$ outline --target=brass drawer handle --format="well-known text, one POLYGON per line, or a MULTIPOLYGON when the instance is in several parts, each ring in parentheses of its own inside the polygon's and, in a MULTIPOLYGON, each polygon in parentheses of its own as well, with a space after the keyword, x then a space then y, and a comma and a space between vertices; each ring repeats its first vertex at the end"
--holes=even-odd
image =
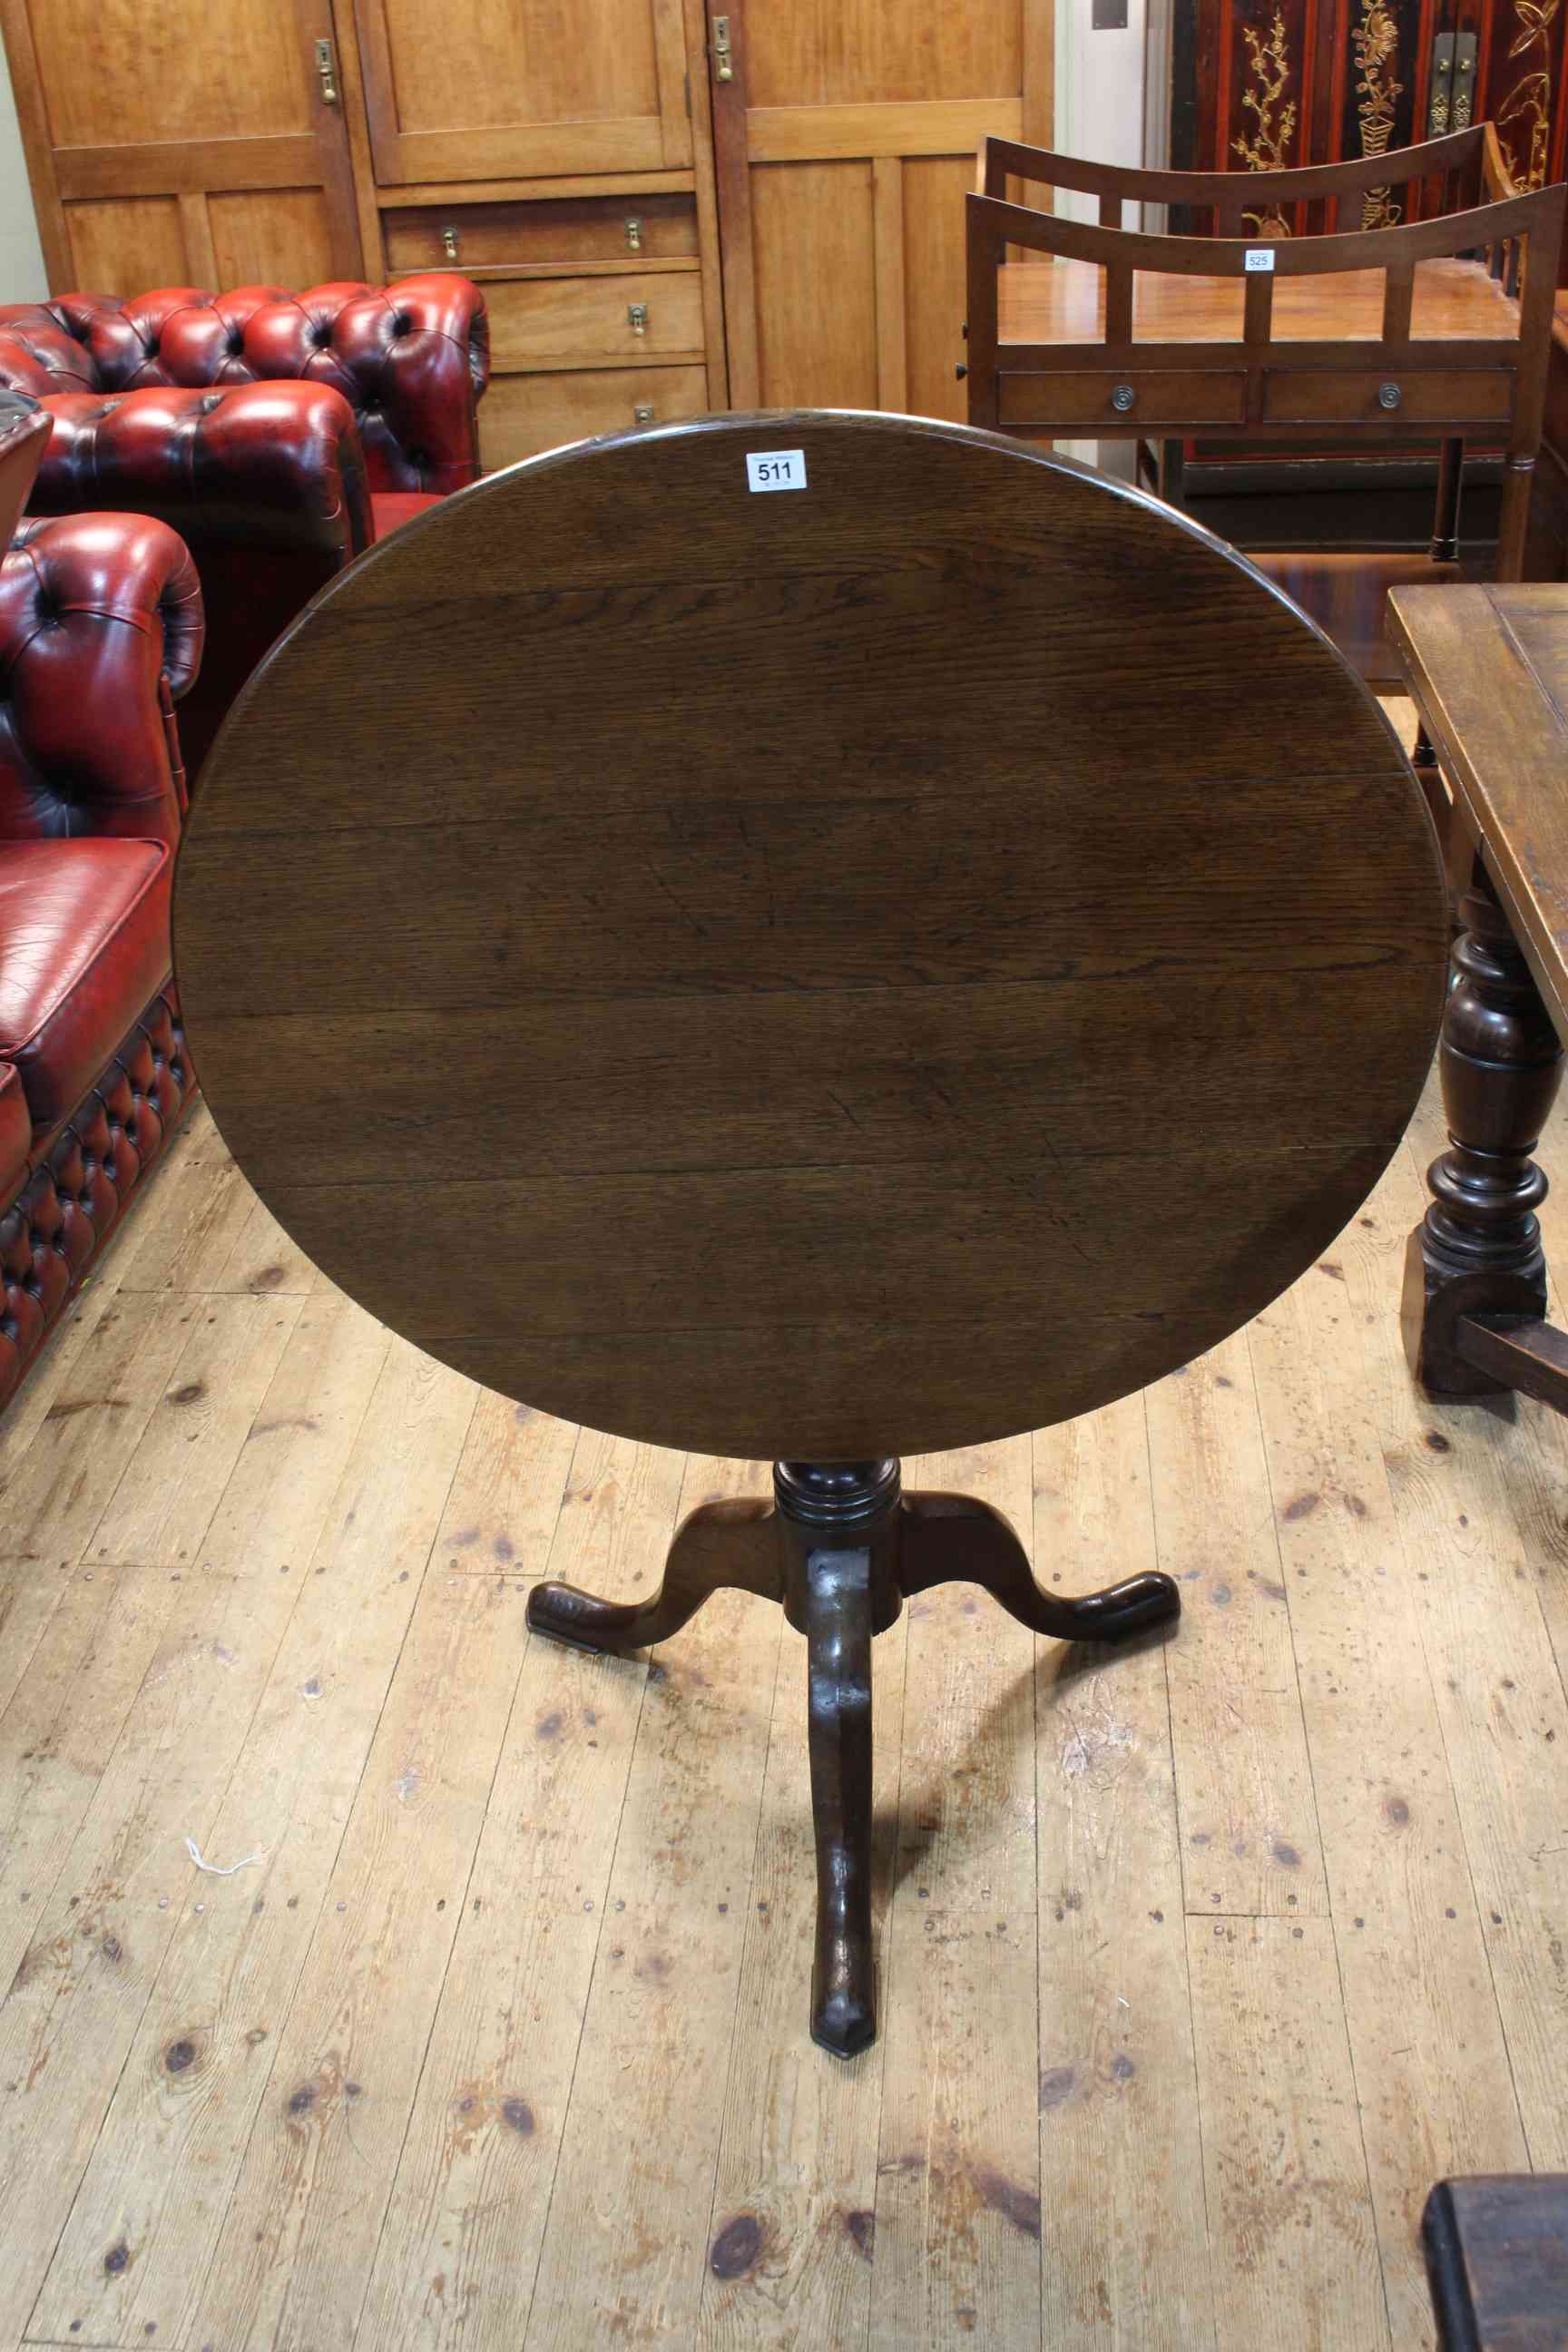
POLYGON ((624 223, 626 241, 628 249, 637 252, 642 250, 643 236, 643 222, 640 216, 626 216, 624 223))
POLYGON ((648 310, 646 303, 630 303, 627 308, 627 320, 631 333, 637 335, 647 335, 648 323, 648 310))
POLYGON ((655 407, 652 402, 634 403, 634 423, 639 426, 645 426, 652 424, 655 420, 655 407))
POLYGON ((450 262, 456 263, 458 259, 458 232, 455 226, 449 225, 443 227, 441 236, 443 249, 446 258, 450 262))
POLYGON ((1134 385, 1122 382, 1113 387, 1110 396, 1111 404, 1114 410, 1121 414, 1129 413, 1135 405, 1136 394, 1134 385))
POLYGON ((1398 383, 1392 382, 1384 382, 1378 387, 1378 404, 1386 411, 1396 411, 1402 404, 1402 389, 1398 383))

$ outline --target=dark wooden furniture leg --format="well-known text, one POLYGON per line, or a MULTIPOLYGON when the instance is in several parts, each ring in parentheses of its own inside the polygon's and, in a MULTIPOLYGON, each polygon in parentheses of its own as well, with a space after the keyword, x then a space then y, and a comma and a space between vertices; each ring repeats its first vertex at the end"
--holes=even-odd
POLYGON ((1436 831, 1446 872, 1449 866, 1453 837, 1454 814, 1444 784, 1436 752, 1424 725, 1419 725, 1411 751, 1411 762, 1436 831))
POLYGON ((606 1602, 563 1582, 542 1582, 531 1592, 526 1611, 529 1627, 585 1651, 619 1654, 655 1645, 684 1626, 715 1590, 732 1587, 780 1601, 784 1595, 772 1508, 765 1501, 748 1498, 707 1505, 689 1515, 678 1531, 669 1551, 660 1591, 641 1605, 606 1602))
POLYGON ((1445 438, 1441 447, 1433 536, 1430 545, 1431 559, 1436 562, 1453 562, 1458 560, 1458 526, 1462 488, 1464 441, 1461 436, 1445 438))
POLYGON ((1534 455, 1510 455, 1505 460, 1501 490, 1495 576, 1499 582, 1519 582, 1523 575, 1535 460, 1534 455))
POLYGON ((988 1504, 959 1495, 919 1492, 907 1497, 899 1567, 900 1588, 907 1597, 946 1582, 972 1582, 988 1592, 1018 1622, 1041 1634, 1067 1641, 1120 1642, 1177 1617, 1180 1607, 1179 1589, 1169 1576, 1157 1572, 1142 1573, 1096 1592, 1072 1599, 1047 1594, 1036 1582, 1025 1548, 1006 1520, 988 1504))
POLYGON ((662 1639, 686 1623, 711 1591, 726 1585, 782 1601, 789 1622, 806 1636, 809 1746, 818 1893, 811 2032, 832 2054, 849 2058, 876 2038, 870 1885, 872 1820, 871 1637, 896 1622, 904 1598, 951 1580, 976 1583, 1032 1630, 1062 1639, 1120 1642, 1179 1615, 1180 1592, 1171 1577, 1148 1572, 1077 1600, 1048 1595, 1037 1585, 1023 1545, 1003 1517, 983 1502, 947 1493, 901 1496, 900 1463, 889 1459, 861 1464, 775 1464, 773 1505, 752 1501, 706 1506, 690 1515, 676 1535, 660 1592, 644 1605, 608 1603, 558 1582, 537 1585, 527 1604, 531 1628, 584 1649, 624 1653, 662 1639))
POLYGON ((1546 1179, 1531 1157, 1559 1089, 1563 1049, 1479 858, 1459 903, 1462 929, 1452 952, 1454 984, 1447 1003, 1440 1051, 1442 1089, 1450 1144, 1427 1171, 1432 1202, 1408 1244, 1402 1318, 1408 1360, 1417 1379, 1433 1392, 1464 1397, 1498 1393, 1517 1383, 1467 1358, 1462 1323, 1466 1318, 1502 1317, 1536 1324, 1546 1317, 1546 1276, 1536 1213, 1546 1194, 1546 1179))
MULTIPOLYGON (((1456 562, 1458 558, 1458 528, 1463 477, 1463 437, 1447 437, 1442 443, 1430 558, 1435 562, 1456 562)), ((1454 814, 1444 784, 1436 754, 1424 722, 1419 724, 1410 757, 1437 833, 1447 870, 1452 848, 1454 814)))
POLYGON ((837 1465, 780 1463, 774 1472, 779 1528, 786 1558, 785 1615, 806 1635, 809 1749, 817 1877, 817 1911, 811 2002, 811 2038, 835 2055, 848 2058, 875 2040, 876 2021, 870 1891, 872 1819, 871 1636, 897 1621, 902 1602, 895 1574, 901 1522, 900 1464, 889 1461, 837 1465))

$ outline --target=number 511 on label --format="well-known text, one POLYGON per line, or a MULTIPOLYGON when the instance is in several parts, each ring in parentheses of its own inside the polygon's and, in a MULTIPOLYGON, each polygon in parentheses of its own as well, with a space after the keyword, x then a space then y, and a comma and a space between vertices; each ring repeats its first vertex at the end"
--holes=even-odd
POLYGON ((803 490, 807 487, 805 451, 797 449, 761 453, 746 453, 748 488, 752 492, 794 490, 803 490))

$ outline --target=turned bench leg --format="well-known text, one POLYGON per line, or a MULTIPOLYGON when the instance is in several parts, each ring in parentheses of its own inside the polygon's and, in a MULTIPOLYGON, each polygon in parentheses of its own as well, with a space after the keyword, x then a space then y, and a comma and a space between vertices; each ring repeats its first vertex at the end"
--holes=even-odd
POLYGON ((1495 576, 1500 583, 1523 580, 1535 466, 1534 455, 1510 455, 1504 463, 1495 576))
POLYGON ((1557 1095, 1563 1050, 1494 891, 1478 860, 1458 904, 1462 929, 1452 951, 1454 980, 1445 1012, 1440 1053, 1442 1091, 1450 1145, 1427 1171, 1432 1202, 1408 1244, 1402 1317, 1407 1357, 1415 1378, 1435 1393, 1468 1397, 1501 1392, 1508 1384, 1465 1360, 1455 1348, 1455 1325, 1461 1316, 1510 1315, 1539 1321, 1546 1316, 1546 1277, 1537 1212, 1546 1194, 1546 1178, 1531 1157, 1557 1095))
POLYGON ((1459 545, 1458 530, 1463 477, 1464 446, 1463 437, 1448 437, 1442 444, 1430 557, 1436 562, 1453 562, 1458 560, 1459 545))

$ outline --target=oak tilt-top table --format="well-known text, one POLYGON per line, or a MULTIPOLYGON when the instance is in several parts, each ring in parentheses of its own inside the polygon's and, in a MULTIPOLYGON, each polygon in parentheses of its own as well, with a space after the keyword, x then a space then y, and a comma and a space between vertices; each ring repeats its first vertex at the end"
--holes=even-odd
POLYGON ((805 1641, 819 1902, 812 2032, 843 2056, 875 2034, 869 1896, 871 1643, 912 1592, 968 1580, 1042 1634, 1115 1643, 1176 1617, 1177 1587, 1152 1573, 1074 1601, 1041 1590, 1016 1534, 982 1502, 901 1489, 899 1456, 985 1442, 1091 1411, 1212 1348, 1305 1270, 1363 1200, 1401 1135, 1428 1066, 1442 1004, 1447 922, 1426 805, 1378 709, 1328 642, 1237 555, 1142 495, 1011 440, 898 416, 801 413, 719 417, 561 449, 460 493, 353 565, 301 617, 253 680, 208 761, 177 877, 176 960, 194 1056, 224 1137, 269 1208, 335 1281, 399 1332, 481 1381, 558 1415, 667 1447, 774 1460, 775 1499, 701 1507, 678 1531, 658 1596, 635 1604, 544 1583, 530 1596, 534 1628, 594 1650, 627 1651, 670 1637, 720 1584, 777 1600, 805 1641))

